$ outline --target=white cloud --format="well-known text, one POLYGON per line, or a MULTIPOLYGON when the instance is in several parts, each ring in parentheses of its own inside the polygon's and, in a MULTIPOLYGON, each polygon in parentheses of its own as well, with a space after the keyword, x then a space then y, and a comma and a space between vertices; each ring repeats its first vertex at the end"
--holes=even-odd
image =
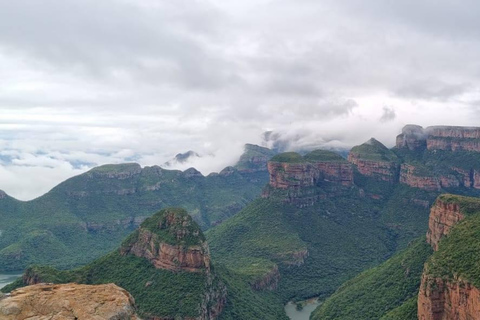
POLYGON ((102 1, 48 0, 38 2, 18 0, 0 2, 0 188, 24 200, 37 196, 64 179, 97 164, 136 161, 144 165, 162 164, 179 152, 193 150, 205 156, 194 163, 205 174, 233 163, 246 142, 260 143, 262 131, 273 130, 290 142, 289 148, 349 147, 375 137, 391 147, 403 124, 416 123, 424 126, 437 124, 476 125, 479 113, 480 21, 474 15, 480 8, 479 2, 468 0, 458 4, 450 1, 425 2, 399 1, 394 3, 382 1, 285 0, 239 1, 201 0, 155 1, 111 0, 102 1))

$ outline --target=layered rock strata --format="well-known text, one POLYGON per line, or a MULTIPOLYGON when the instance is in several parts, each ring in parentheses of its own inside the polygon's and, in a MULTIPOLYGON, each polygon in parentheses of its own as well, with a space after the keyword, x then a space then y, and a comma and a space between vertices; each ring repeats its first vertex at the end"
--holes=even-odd
MULTIPOLYGON (((417 303, 419 320, 465 320, 480 319, 480 290, 469 282, 456 276, 452 279, 448 279, 430 274, 428 262, 426 263, 422 277, 417 303)), ((438 198, 431 210, 429 221, 429 229, 427 233, 427 241, 436 252, 439 248, 439 243, 442 238, 450 233, 451 229, 460 221, 464 219, 466 210, 480 210, 480 205, 475 198, 475 202, 462 197, 447 195, 443 195, 438 198)))
POLYGON ((407 148, 411 150, 419 150, 423 149, 432 150, 444 150, 453 151, 462 150, 467 151, 480 152, 480 127, 474 127, 442 126, 434 126, 423 129, 422 127, 414 125, 406 125, 403 129, 401 134, 397 136, 396 143, 397 148, 407 148))
POLYGON ((5 297, 0 300, 0 319, 5 320, 13 320, 34 319, 38 320, 57 319, 82 319, 101 320, 105 319, 126 320, 139 320, 135 310, 133 298, 127 291, 113 284, 95 285, 84 285, 71 283, 62 285, 46 284, 38 284, 14 290, 10 295, 5 297))
POLYGON ((128 254, 145 258, 151 262, 156 268, 174 271, 202 272, 210 270, 210 256, 208 246, 201 232, 191 218, 186 212, 175 209, 166 209, 161 217, 153 217, 140 227, 121 247, 120 252, 123 256, 128 254))

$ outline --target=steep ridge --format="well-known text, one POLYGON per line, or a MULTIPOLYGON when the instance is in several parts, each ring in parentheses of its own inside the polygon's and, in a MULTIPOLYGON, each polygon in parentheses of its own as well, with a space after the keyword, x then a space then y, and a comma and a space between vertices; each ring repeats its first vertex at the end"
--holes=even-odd
POLYGON ((301 207, 313 205, 317 200, 338 195, 347 192, 353 184, 353 172, 352 165, 343 158, 334 152, 322 150, 315 150, 303 156, 293 152, 283 153, 275 156, 268 163, 268 170, 270 174, 270 180, 269 184, 262 193, 262 197, 267 198, 274 194, 279 194, 277 190, 284 190, 284 201, 295 205, 301 207))
POLYGON ((169 208, 162 210, 144 221, 138 230, 125 239, 120 248, 109 254, 92 262, 84 267, 68 271, 57 270, 50 267, 34 266, 27 269, 21 279, 1 290, 7 292, 19 287, 41 283, 72 283, 99 284, 111 282, 129 291, 135 299, 137 310, 142 319, 160 320, 181 319, 253 319, 258 318, 272 320, 285 319, 280 299, 271 294, 261 294, 250 287, 242 278, 226 269, 221 265, 212 262, 208 245, 200 228, 183 209, 169 208), (165 247, 175 249, 166 252, 165 247))
POLYGON ((432 209, 427 240, 435 251, 435 252, 425 265, 418 297, 418 319, 427 320, 444 320, 457 319, 461 320, 476 319, 480 318, 480 278, 478 274, 480 239, 478 235, 480 231, 480 199, 449 195, 441 195, 432 209))
POLYGON ((126 291, 113 284, 93 285, 66 284, 62 285, 42 284, 38 284, 18 289, 12 292, 10 296, 0 300, 0 318, 4 320, 33 319, 106 319, 129 320, 140 320, 135 311, 134 301, 131 295, 126 291))
POLYGON ((431 190, 451 189, 460 187, 480 189, 480 160, 478 156, 480 149, 480 127, 465 127, 437 126, 424 128, 414 125, 407 125, 403 129, 401 134, 397 136, 396 147, 397 154, 402 158, 404 162, 401 167, 400 174, 400 182, 413 187, 431 190))
MULTIPOLYGON (((378 266, 363 272, 346 282, 320 306, 316 309, 311 318, 313 320, 327 319, 350 320, 364 320, 379 319, 385 316, 388 320, 387 313, 400 313, 397 309, 406 302, 416 304, 417 294, 424 263, 431 254, 432 250, 422 236, 412 242, 406 249, 398 253, 378 266)), ((395 317, 391 319, 401 320, 416 319, 416 313, 409 310, 408 313, 414 315, 409 317, 395 317)))
POLYGON ((239 164, 239 168, 229 167, 217 174, 211 174, 206 177, 193 168, 183 171, 163 169, 157 166, 142 168, 137 164, 104 165, 67 180, 54 188, 43 196, 31 201, 23 202, 12 198, 2 192, 0 198, 0 214, 2 222, 0 226, 0 270, 5 271, 22 269, 31 263, 46 263, 64 268, 76 266, 86 263, 114 249, 131 232, 154 212, 169 206, 181 206, 187 208, 197 222, 205 229, 222 222, 226 218, 234 214, 259 195, 264 184, 268 181, 267 160, 270 154, 268 149, 249 145, 239 164))
POLYGON ((144 221, 138 230, 126 239, 119 249, 99 259, 80 269, 69 271, 58 271, 50 268, 36 267, 27 270, 22 279, 4 290, 11 290, 14 286, 29 285, 44 282, 64 283, 69 282, 92 284, 112 282, 129 291, 135 299, 140 316, 145 319, 217 319, 226 303, 227 289, 211 266, 208 246, 199 227, 184 209, 168 208, 162 210, 144 221), (165 246, 176 249, 165 254, 165 246))
POLYGON ((372 138, 368 141, 360 146, 353 147, 348 156, 348 161, 356 165, 356 168, 360 174, 371 177, 375 177, 381 180, 393 183, 398 181, 398 172, 400 159, 390 150, 374 138, 372 138))
MULTIPOLYGON (((345 280, 367 267, 383 261, 395 248, 395 232, 384 225, 380 218, 382 209, 391 190, 387 189, 380 190, 381 197, 366 197, 371 191, 367 185, 364 190, 354 184, 353 165, 334 153, 326 151, 315 151, 304 156, 294 153, 286 153, 275 156, 269 163, 270 182, 265 188, 261 199, 256 200, 236 215, 222 224, 208 231, 207 235, 214 259, 250 282, 251 286, 260 290, 272 290, 285 301, 293 297, 302 298, 328 295, 345 280)), ((427 210, 422 206, 418 206, 419 210, 427 210)))

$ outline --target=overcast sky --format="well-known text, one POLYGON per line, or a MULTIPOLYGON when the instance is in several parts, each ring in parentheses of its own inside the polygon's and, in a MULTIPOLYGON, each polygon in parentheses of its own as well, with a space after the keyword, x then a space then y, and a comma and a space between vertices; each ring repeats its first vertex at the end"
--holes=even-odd
POLYGON ((38 197, 63 180, 99 164, 132 161, 145 165, 163 164, 177 153, 193 150, 205 157, 192 164, 206 174, 234 163, 246 142, 262 144, 262 133, 270 129, 293 142, 291 148, 336 147, 348 148, 374 137, 390 147, 404 124, 411 123, 422 125, 480 125, 480 2, 472 0, 236 0, 104 0, 100 1, 86 0, 0 0, 0 189, 22 200, 38 197))

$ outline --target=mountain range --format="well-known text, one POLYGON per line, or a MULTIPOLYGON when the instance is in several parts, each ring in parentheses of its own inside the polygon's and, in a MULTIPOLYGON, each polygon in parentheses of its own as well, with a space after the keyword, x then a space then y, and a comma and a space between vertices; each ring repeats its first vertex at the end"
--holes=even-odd
POLYGON ((351 149, 347 159, 332 151, 316 150, 303 154, 288 152, 278 154, 266 148, 249 145, 237 165, 205 177, 193 168, 182 172, 132 164, 103 166, 66 181, 39 199, 23 203, 4 195, 0 202, 0 212, 7 222, 0 238, 0 265, 4 270, 22 268, 30 263, 49 264, 29 268, 23 278, 4 290, 39 282, 76 282, 90 284, 112 282, 128 290, 134 298, 142 315, 154 319, 180 318, 185 319, 283 319, 283 303, 317 297, 326 301, 311 315, 313 319, 450 319, 473 319, 477 313, 478 277, 477 215, 480 211, 477 198, 480 194, 480 128, 439 126, 424 128, 409 124, 396 139, 396 146, 390 149, 374 138, 351 149), (150 217, 151 213, 170 206, 183 206, 193 218, 181 209, 165 209, 150 217), (55 270, 51 266, 64 268, 85 265, 72 271, 55 270), (92 254, 83 254, 87 247, 93 249, 92 254), (165 298, 165 289, 174 299, 165 298), (197 253, 188 255, 194 246, 197 253), (42 260, 40 252, 49 258, 42 260))

